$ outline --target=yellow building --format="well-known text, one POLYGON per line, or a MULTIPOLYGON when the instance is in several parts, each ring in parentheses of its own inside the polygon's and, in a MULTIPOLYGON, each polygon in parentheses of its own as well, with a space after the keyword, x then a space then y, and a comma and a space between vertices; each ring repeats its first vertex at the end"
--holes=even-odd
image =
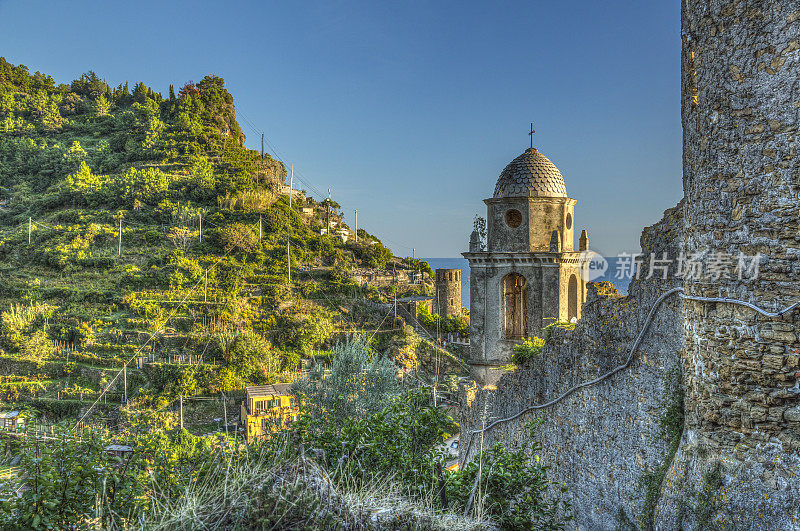
POLYGON ((245 430, 246 442, 251 443, 260 439, 272 432, 288 427, 292 422, 296 421, 299 414, 299 408, 295 398, 290 392, 291 383, 247 387, 245 399, 241 406, 240 418, 245 430))

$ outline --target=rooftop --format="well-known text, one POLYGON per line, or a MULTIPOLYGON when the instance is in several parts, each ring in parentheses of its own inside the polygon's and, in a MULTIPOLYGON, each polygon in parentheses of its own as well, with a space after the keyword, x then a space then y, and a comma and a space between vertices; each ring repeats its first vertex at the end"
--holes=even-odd
POLYGON ((246 388, 246 394, 247 398, 263 397, 270 396, 284 396, 291 395, 290 389, 292 384, 290 383, 285 383, 281 384, 277 384, 258 386, 251 386, 246 388))
POLYGON ((513 197, 567 197, 566 187, 563 176, 555 165, 535 148, 529 148, 522 154, 509 163, 501 173, 497 181, 494 193, 494 198, 513 197))

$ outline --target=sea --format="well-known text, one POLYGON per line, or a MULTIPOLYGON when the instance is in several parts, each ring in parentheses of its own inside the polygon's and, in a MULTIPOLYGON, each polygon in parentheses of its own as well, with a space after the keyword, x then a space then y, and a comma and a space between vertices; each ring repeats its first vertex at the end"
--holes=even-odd
MULTIPOLYGON (((434 270, 439 268, 458 269, 462 270, 462 305, 468 308, 470 301, 469 270, 468 261, 462 257, 451 257, 447 258, 424 258, 434 270)), ((631 278, 627 275, 618 275, 618 272, 625 269, 619 262, 624 259, 617 257, 607 257, 608 267, 604 274, 594 281, 608 281, 612 283, 620 294, 627 294, 628 288, 631 278), (620 276, 623 278, 615 278, 620 276)))

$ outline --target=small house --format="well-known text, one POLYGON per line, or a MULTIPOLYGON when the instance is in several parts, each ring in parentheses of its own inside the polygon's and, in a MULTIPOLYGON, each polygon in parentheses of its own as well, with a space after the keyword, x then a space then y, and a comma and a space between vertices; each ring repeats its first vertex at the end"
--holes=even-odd
POLYGON ((402 308, 412 316, 416 317, 425 309, 427 313, 432 313, 432 304, 433 296, 412 296, 400 298, 397 299, 397 305, 402 308))
POLYGON ((116 444, 112 444, 105 447, 105 450, 107 454, 113 457, 118 457, 123 460, 127 461, 133 453, 133 448, 128 445, 116 444))
POLYGON ((251 443, 263 438, 271 433, 288 427, 291 423, 296 421, 299 415, 299 408, 295 396, 290 392, 291 388, 290 383, 246 387, 246 398, 241 405, 240 418, 245 430, 246 442, 251 443))
POLYGON ((25 424, 24 415, 19 411, 12 411, 8 412, 4 412, 0 413, 0 429, 8 431, 18 431, 24 428, 25 424))

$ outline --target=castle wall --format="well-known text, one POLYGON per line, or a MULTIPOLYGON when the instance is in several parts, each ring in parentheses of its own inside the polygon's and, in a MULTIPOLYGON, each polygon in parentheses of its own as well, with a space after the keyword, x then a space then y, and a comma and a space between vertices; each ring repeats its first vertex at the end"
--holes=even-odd
MULTIPOLYGON (((662 435, 660 424, 676 386, 680 387, 680 363, 682 347, 680 300, 674 296, 661 306, 637 355, 629 368, 602 383, 580 390, 553 406, 537 412, 531 412, 482 434, 484 448, 498 442, 513 446, 530 447, 527 424, 540 417, 543 422, 534 435, 543 446, 539 457, 550 467, 549 476, 555 486, 566 486, 574 508, 578 527, 588 529, 614 529, 637 520, 644 512, 645 492, 638 487, 646 470, 658 468, 669 454, 669 441, 662 435)), ((597 295, 597 284, 591 284, 583 317, 572 332, 556 329, 540 357, 503 376, 494 389, 467 389, 462 397, 461 438, 461 462, 472 459, 480 446, 480 435, 476 435, 470 445, 469 431, 485 426, 484 416, 489 420, 511 416, 527 406, 548 401, 574 385, 596 378, 623 362, 655 299, 676 282, 654 280, 633 280, 627 297, 619 298, 597 295)), ((665 220, 646 231, 641 240, 646 253, 677 252, 682 225, 680 208, 667 211, 665 220)))
MULTIPOLYGON (((686 201, 686 253, 725 254, 762 255, 758 278, 740 280, 732 267, 729 278, 708 279, 685 283, 686 292, 697 296, 738 298, 772 309, 800 300, 800 235, 798 228, 798 192, 800 188, 800 159, 797 154, 800 116, 800 7, 796 0, 686 2, 682 11, 683 67, 684 190, 686 201)), ((682 521, 685 528, 699 525, 702 515, 682 510, 681 504, 691 493, 715 491, 707 500, 710 511, 705 518, 717 524, 751 528, 787 528, 800 526, 800 404, 797 311, 778 318, 767 318, 745 308, 686 301, 684 322, 687 346, 686 371, 686 430, 683 444, 668 477, 659 518, 666 525, 682 521)))

